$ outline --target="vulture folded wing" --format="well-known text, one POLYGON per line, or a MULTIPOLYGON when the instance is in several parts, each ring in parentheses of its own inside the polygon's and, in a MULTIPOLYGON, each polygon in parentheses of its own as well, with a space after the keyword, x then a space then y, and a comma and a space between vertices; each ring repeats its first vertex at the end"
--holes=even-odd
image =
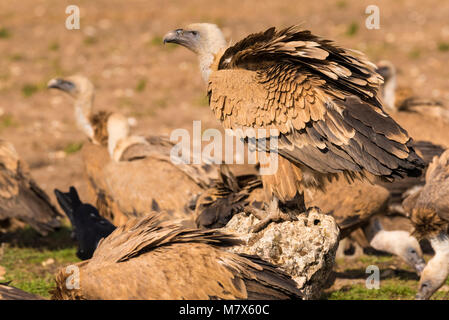
POLYGON ((272 28, 263 33, 251 35, 226 50, 218 61, 217 70, 210 75, 208 92, 211 107, 226 129, 243 130, 242 134, 250 143, 261 137, 278 137, 277 152, 291 162, 308 167, 325 174, 363 175, 365 171, 389 180, 397 176, 410 175, 415 176, 420 174, 422 165, 412 146, 408 133, 384 112, 376 95, 382 79, 375 71, 375 66, 358 53, 338 47, 305 31, 293 27, 278 31, 272 28), (267 132, 263 135, 247 129, 275 129, 279 132, 267 132))
MULTIPOLYGON (((381 182, 381 185, 389 191, 391 196, 390 199, 390 205, 394 206, 393 209, 398 209, 402 212, 401 208, 396 207, 396 205, 400 205, 405 198, 411 193, 416 191, 425 184, 425 176, 424 174, 419 177, 405 177, 401 179, 396 179, 392 182, 381 182)), ((423 161, 426 167, 431 163, 433 158, 440 155, 444 152, 444 148, 440 146, 427 141, 414 141, 413 146, 416 151, 423 161)))
POLYGON ((45 235, 49 232, 60 226, 60 221, 57 219, 62 216, 52 204, 48 196, 36 183, 31 176, 27 165, 24 161, 20 160, 12 144, 0 140, 0 220, 15 219, 27 223, 37 231, 43 235, 45 235))
POLYGON ((66 290, 64 285, 67 277, 60 272, 57 277, 57 287, 54 293, 54 298, 117 299, 276 299, 299 298, 300 294, 294 281, 284 273, 270 264, 255 257, 243 256, 225 251, 221 248, 241 243, 231 236, 215 230, 207 230, 185 229, 177 225, 161 222, 157 216, 150 215, 144 218, 132 220, 117 229, 108 237, 101 241, 92 259, 79 266, 80 270, 80 289, 76 292, 66 290))
POLYGON ((217 178, 217 173, 216 166, 213 165, 211 160, 207 163, 202 161, 202 159, 196 159, 194 154, 191 155, 189 163, 175 163, 172 157, 172 153, 174 153, 175 144, 170 141, 168 137, 162 136, 150 136, 145 138, 145 143, 138 143, 129 144, 121 154, 119 161, 131 161, 149 158, 157 159, 157 160, 172 164, 174 169, 178 169, 202 188, 205 188, 211 185, 212 181, 217 178))
POLYGON ((430 164, 426 173, 426 183, 424 187, 421 191, 416 203, 416 206, 426 208, 434 208, 439 217, 444 220, 449 222, 449 150, 447 150, 439 157, 434 157, 432 163, 430 164))
POLYGON ((0 283, 0 300, 45 300, 44 298, 24 291, 8 285, 6 284, 0 283))
POLYGON ((195 222, 198 227, 211 228, 220 228, 226 225, 233 216, 235 214, 243 211, 245 206, 250 203, 250 197, 254 189, 262 188, 262 181, 258 175, 244 175, 236 177, 227 165, 220 165, 220 179, 202 193, 196 202, 195 213, 195 222))
POLYGON ((133 217, 142 216, 153 210, 157 211, 160 209, 164 210, 167 219, 182 218, 192 218, 189 212, 185 210, 187 202, 192 196, 201 193, 201 188, 190 177, 179 170, 175 168, 173 164, 153 157, 145 157, 147 158, 134 161, 119 161, 121 162, 110 161, 102 170, 105 178, 106 188, 106 194, 114 201, 121 212, 127 217, 133 217))

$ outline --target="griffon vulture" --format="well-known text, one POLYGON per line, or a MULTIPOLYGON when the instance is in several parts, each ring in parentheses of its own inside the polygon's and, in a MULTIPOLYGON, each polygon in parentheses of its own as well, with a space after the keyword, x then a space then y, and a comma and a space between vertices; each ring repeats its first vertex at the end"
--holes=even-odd
POLYGON ((220 29, 214 24, 198 23, 165 34, 164 42, 177 43, 198 54, 201 73, 206 83, 210 106, 216 117, 226 129, 241 130, 244 138, 253 147, 277 154, 278 168, 275 174, 262 176, 267 200, 272 202, 266 218, 253 229, 259 231, 272 221, 292 219, 290 212, 282 212, 283 207, 304 209, 303 191, 307 189, 323 189, 326 181, 342 175, 349 180, 369 176, 379 177, 385 180, 392 180, 396 177, 415 176, 421 173, 422 163, 411 145, 412 140, 404 129, 385 113, 378 97, 378 90, 383 78, 376 72, 376 66, 365 58, 363 54, 336 46, 331 41, 320 38, 296 26, 278 30, 274 27, 262 32, 250 35, 232 46, 228 46, 220 29), (265 129, 264 134, 255 135, 255 129, 265 129))
POLYGON ((56 274, 56 287, 51 298, 58 299, 153 299, 157 300, 174 299, 277 299, 301 298, 301 295, 296 284, 291 278, 274 266, 255 256, 240 255, 228 252, 224 248, 238 244, 237 240, 230 235, 224 234, 216 230, 207 230, 187 229, 167 221, 162 222, 154 214, 138 219, 131 219, 124 225, 118 228, 106 238, 101 240, 91 259, 75 264, 79 271, 79 278, 74 280, 78 280, 79 288, 68 289, 66 283, 71 273, 66 273, 65 267, 56 274))
POLYGON ((85 77, 80 75, 74 75, 66 78, 56 78, 49 81, 47 87, 57 89, 67 93, 74 99, 74 108, 76 123, 78 127, 88 138, 88 142, 85 142, 81 150, 81 155, 83 159, 84 169, 87 178, 89 194, 91 200, 96 202, 99 207, 101 203, 109 203, 112 208, 112 200, 107 198, 104 191, 105 189, 104 178, 102 174, 102 168, 110 159, 107 147, 108 143, 108 135, 107 126, 110 119, 117 115, 110 112, 103 111, 93 112, 93 108, 95 89, 91 81, 85 77))
POLYGON ((437 290, 443 285, 449 274, 449 183, 449 150, 447 150, 439 157, 435 157, 429 166, 426 173, 426 183, 420 191, 411 195, 404 200, 403 206, 406 212, 410 215, 414 228, 414 234, 419 238, 427 238, 430 242, 435 252, 434 256, 427 264, 422 273, 419 285, 419 290, 417 295, 417 299, 428 299, 437 290))
POLYGON ((145 215, 151 210, 163 212, 163 219, 180 219, 188 223, 193 221, 193 213, 188 206, 189 199, 201 193, 217 176, 216 166, 204 163, 199 165, 191 164, 174 164, 169 153, 174 146, 166 137, 154 137, 146 138, 138 136, 129 135, 128 121, 123 117, 116 117, 108 124, 109 142, 109 148, 111 159, 102 170, 105 186, 105 195, 114 201, 116 206, 123 215, 120 221, 114 219, 113 223, 118 226, 129 218, 145 215))
POLYGON ((377 72, 383 77, 384 81, 380 88, 380 94, 385 108, 388 112, 403 111, 410 111, 422 113, 429 113, 438 116, 444 115, 449 121, 449 111, 442 108, 442 103, 431 99, 421 98, 415 95, 412 89, 409 87, 397 86, 396 69, 393 63, 387 60, 383 60, 377 63, 377 72))
POLYGON ((13 220, 17 220, 28 224, 43 236, 61 226, 59 218, 62 216, 52 204, 48 196, 36 183, 31 176, 28 166, 24 161, 20 159, 13 145, 6 141, 0 140, 0 226, 7 229, 13 220))
POLYGON ((163 209, 168 218, 185 218, 184 207, 191 195, 200 193, 201 189, 211 182, 212 177, 216 177, 216 171, 214 167, 208 164, 200 165, 173 164, 170 160, 170 151, 173 145, 167 138, 154 136, 147 138, 129 135, 129 125, 127 119, 121 114, 101 111, 94 114, 92 110, 94 97, 94 85, 85 77, 77 75, 63 79, 59 78, 51 80, 48 84, 48 88, 55 88, 66 92, 74 98, 75 114, 78 127, 86 134, 90 142, 83 145, 82 155, 91 196, 102 216, 108 219, 115 225, 122 225, 129 217, 142 216, 152 209, 163 209))

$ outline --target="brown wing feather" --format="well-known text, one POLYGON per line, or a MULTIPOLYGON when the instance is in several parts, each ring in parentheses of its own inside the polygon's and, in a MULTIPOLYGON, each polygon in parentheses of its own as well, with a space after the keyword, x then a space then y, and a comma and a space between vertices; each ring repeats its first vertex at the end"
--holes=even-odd
POLYGON ((421 161, 414 151, 407 133, 384 112, 376 95, 381 78, 374 70, 375 66, 353 52, 333 46, 330 42, 311 35, 309 31, 300 31, 295 28, 288 28, 277 32, 274 28, 263 33, 250 36, 225 51, 218 64, 218 70, 212 73, 209 82, 210 104, 216 116, 226 128, 236 129, 259 128, 279 130, 279 154, 296 164, 306 166, 320 173, 333 174, 357 172, 363 175, 364 171, 388 179, 398 176, 421 174, 421 161))
POLYGON ((36 183, 31 176, 27 165, 24 161, 20 159, 12 144, 5 141, 0 141, 0 220, 11 219, 16 219, 24 222, 28 224, 41 234, 45 235, 49 232, 60 226, 60 222, 58 219, 61 215, 52 204, 48 196, 36 183))
POLYGON ((254 189, 262 188, 262 182, 259 176, 254 174, 238 176, 236 178, 227 165, 220 166, 220 179, 216 180, 212 185, 201 194, 196 203, 195 212, 195 221, 198 227, 209 228, 220 228, 227 224, 234 214, 243 211, 244 207, 250 203, 250 197, 254 189))
MULTIPOLYGON (((139 160, 147 158, 152 158, 169 163, 173 163, 171 156, 172 149, 176 146, 170 141, 168 137, 164 136, 150 136, 146 138, 147 144, 138 143, 130 145, 125 149, 120 158, 120 161, 130 161, 139 160)), ((217 166, 200 161, 200 165, 196 162, 192 153, 188 164, 180 163, 172 166, 173 168, 182 171, 185 175, 191 179, 202 188, 205 188, 211 185, 212 181, 217 178, 217 166)))
POLYGON ((434 236, 441 232, 447 232, 449 224, 449 150, 447 150, 439 157, 435 157, 429 166, 426 173, 426 182, 423 188, 417 193, 411 195, 404 200, 403 205, 404 209, 411 215, 411 220, 414 227, 414 234, 419 237, 429 237, 434 236))
MULTIPOLYGON (((381 185, 387 189, 390 193, 390 206, 400 205, 404 199, 407 194, 425 184, 425 175, 421 175, 420 177, 405 177, 401 179, 397 179, 392 182, 382 182, 381 185)), ((432 143, 427 141, 414 141, 413 146, 427 167, 432 161, 433 157, 441 155, 444 151, 444 147, 432 143)), ((394 207, 395 209, 398 207, 394 207)))
POLYGON ((45 300, 44 298, 37 295, 32 294, 16 288, 8 285, 9 284, 4 284, 0 283, 0 300, 45 300))
POLYGON ((224 251, 222 248, 240 243, 232 237, 215 230, 205 230, 185 229, 179 226, 160 222, 157 217, 151 215, 139 220, 131 220, 125 225, 117 229, 108 237, 101 241, 91 260, 78 264, 80 271, 80 290, 67 290, 65 284, 67 277, 61 269, 56 278, 57 286, 53 297, 60 299, 82 298, 87 299, 246 299, 251 298, 276 299, 299 298, 300 294, 293 280, 270 264, 257 258, 239 255, 224 251))
POLYGON ((448 222, 449 222, 449 150, 447 150, 439 157, 435 157, 429 166, 426 173, 426 183, 419 196, 414 207, 421 208, 433 208, 440 218, 448 222))
POLYGON ((201 192, 201 187, 197 184, 187 175, 177 168, 170 162, 161 160, 154 157, 145 157, 147 158, 134 161, 123 161, 119 162, 111 161, 103 168, 103 172, 106 185, 106 190, 105 194, 114 200, 121 212, 128 218, 146 215, 155 205, 164 211, 167 219, 193 219, 193 214, 186 209, 186 205, 191 197, 201 192))

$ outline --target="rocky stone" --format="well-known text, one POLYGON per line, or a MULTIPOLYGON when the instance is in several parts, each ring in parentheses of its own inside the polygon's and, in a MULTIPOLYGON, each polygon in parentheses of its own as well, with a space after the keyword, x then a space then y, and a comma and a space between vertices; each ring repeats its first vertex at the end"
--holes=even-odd
POLYGON ((256 255, 280 267, 290 275, 297 283, 304 295, 305 299, 315 299, 320 297, 325 283, 332 271, 339 239, 339 229, 333 217, 323 214, 316 208, 311 208, 305 213, 300 214, 297 221, 277 223, 272 223, 258 233, 252 233, 251 228, 260 221, 255 216, 242 213, 235 215, 223 230, 235 234, 244 241, 243 245, 230 248, 233 252, 256 255))

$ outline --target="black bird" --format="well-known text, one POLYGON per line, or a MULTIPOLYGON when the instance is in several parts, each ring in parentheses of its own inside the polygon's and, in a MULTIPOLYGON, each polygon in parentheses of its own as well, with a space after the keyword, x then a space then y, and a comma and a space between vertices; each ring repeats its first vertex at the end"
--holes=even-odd
POLYGON ((110 222, 101 216, 96 208, 90 204, 82 203, 75 188, 72 186, 67 194, 56 189, 54 191, 59 204, 69 219, 72 225, 78 245, 77 256, 82 260, 90 259, 95 251, 100 240, 106 237, 113 232, 117 228, 110 222))

